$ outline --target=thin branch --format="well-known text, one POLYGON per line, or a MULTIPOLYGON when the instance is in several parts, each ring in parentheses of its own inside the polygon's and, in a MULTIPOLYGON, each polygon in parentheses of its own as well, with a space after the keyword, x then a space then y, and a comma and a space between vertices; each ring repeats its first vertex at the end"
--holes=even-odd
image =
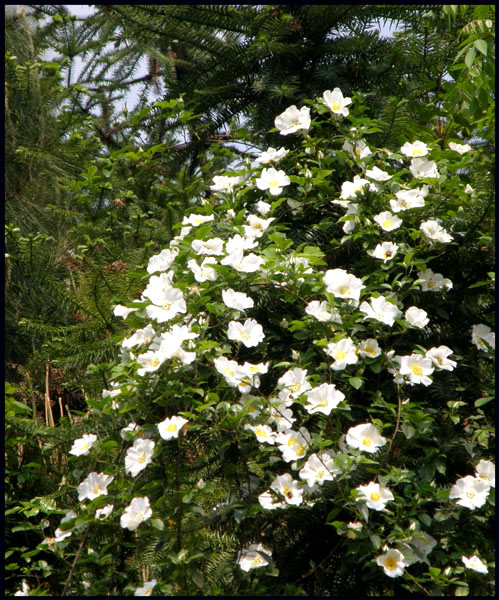
POLYGON ((71 568, 70 572, 66 580, 62 595, 64 598, 66 595, 66 593, 72 578, 74 568, 79 558, 85 542, 90 529, 90 525, 88 525, 86 530, 83 536, 76 554, 73 562, 71 568))

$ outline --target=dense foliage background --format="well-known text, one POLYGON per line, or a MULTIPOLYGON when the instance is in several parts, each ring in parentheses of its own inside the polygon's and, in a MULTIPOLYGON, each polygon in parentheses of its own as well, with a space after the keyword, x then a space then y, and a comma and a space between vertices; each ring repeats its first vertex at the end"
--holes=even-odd
MULTIPOLYGON (((494 454, 493 355, 471 344, 471 326, 484 323, 493 329, 493 292, 495 12, 491 5, 433 5, 97 6, 93 16, 76 19, 62 6, 34 5, 6 13, 5 111, 6 137, 6 482, 8 590, 16 591, 26 582, 34 595, 122 595, 155 578, 163 595, 493 595, 493 513, 489 498, 485 509, 470 511, 448 500, 448 488, 494 454), (248 293, 256 302, 251 314, 265 330, 266 343, 253 352, 240 345, 236 361, 271 362, 257 394, 270 398, 285 369, 318 367, 316 384, 332 372, 314 341, 363 332, 353 312, 336 331, 304 314, 305 301, 324 296, 322 274, 337 267, 365 278, 375 292, 400 280, 403 305, 425 308, 431 323, 423 332, 401 325, 395 337, 374 328, 371 332, 387 351, 396 338, 398 355, 445 344, 459 365, 454 371, 440 371, 430 386, 404 386, 411 403, 402 410, 400 389, 377 361, 334 373, 348 404, 332 418, 306 421, 316 444, 334 440, 368 415, 389 433, 389 450, 371 464, 359 457, 356 471, 341 480, 350 490, 377 477, 404 488, 406 507, 371 517, 372 531, 346 535, 355 499, 329 482, 313 509, 262 510, 256 498, 286 466, 269 460, 272 448, 260 445, 244 427, 250 406, 233 413, 240 392, 225 389, 212 361, 222 351, 232 358, 225 334, 230 318, 245 320, 244 313, 230 314, 217 297, 224 286, 248 293), (235 276, 227 265, 216 270, 221 280, 197 285, 192 275, 183 278, 183 290, 198 285, 199 297, 190 291, 188 312, 207 315, 209 325, 197 323, 205 345, 195 369, 186 366, 157 378, 139 377, 133 362, 118 362, 121 341, 144 324, 138 317, 116 318, 112 309, 139 300, 149 281, 148 262, 173 241, 185 216, 216 214, 216 221, 198 228, 192 239, 232 236, 262 199, 271 203, 274 220, 260 247, 267 275, 235 276), (440 217, 455 240, 439 247, 426 243, 415 218, 400 235, 405 254, 398 267, 375 264, 369 254, 380 234, 371 218, 386 207, 374 193, 365 193, 359 214, 344 219, 344 209, 330 201, 339 198, 343 183, 376 164, 399 172, 393 183, 406 185, 410 177, 399 147, 416 139, 428 143, 443 179, 432 185, 424 218, 440 217), (69 524, 73 534, 61 542, 49 542, 68 510, 79 511, 76 488, 92 470, 116 474, 116 498, 150 495, 156 513, 139 536, 109 519, 98 523, 93 512, 109 503, 103 495, 69 524), (127 446, 119 431, 133 419, 157 437, 156 423, 180 412, 192 414, 186 434, 162 444, 153 464, 133 481, 121 471, 127 446), (388 578, 374 561, 383 542, 422 530, 440 541, 428 558, 400 578, 388 578), (267 146, 284 147, 290 152, 276 167, 288 173, 292 185, 276 198, 252 185, 263 168, 253 161, 267 146), (312 107, 311 132, 281 136, 273 120, 291 105, 312 107), (271 566, 246 573, 236 567, 238 552, 256 541, 273 552, 271 566), (417 273, 428 267, 450 279, 454 287, 444 294, 424 293, 413 284, 417 273), (348 117, 338 121, 316 99, 336 87, 353 100, 348 117), (67 455, 74 441, 89 433, 99 436, 98 449, 83 458, 67 455), (245 183, 226 195, 211 189, 214 176, 241 176, 245 183), (477 551, 490 568, 487 576, 464 568, 460 557, 477 551), (342 144, 362 139, 374 150, 370 159, 352 155, 342 144), (113 382, 137 385, 137 390, 122 387, 117 411, 101 392, 112 389, 113 382), (389 18, 399 25, 393 38, 383 38, 376 27, 389 18), (142 88, 137 106, 124 106, 126 91, 137 84, 142 88), (289 257, 308 259, 312 276, 290 266, 289 257), (471 144, 473 154, 451 153, 448 141, 471 144), (148 56, 148 74, 138 77, 136 70, 142 57, 148 56), (85 66, 76 80, 71 74, 77 57, 85 66), (61 58, 41 60, 46 49, 56 49, 61 58), (353 219, 357 228, 345 237, 344 225, 353 219), (234 226, 225 215, 234 210, 234 226)), ((180 270, 193 257, 179 245, 180 270)))

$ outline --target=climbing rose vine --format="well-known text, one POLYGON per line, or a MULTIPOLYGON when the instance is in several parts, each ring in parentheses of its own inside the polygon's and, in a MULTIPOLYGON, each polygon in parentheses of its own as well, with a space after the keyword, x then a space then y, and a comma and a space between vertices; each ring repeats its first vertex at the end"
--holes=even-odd
POLYGON ((490 361, 496 344, 489 323, 453 324, 466 329, 466 347, 453 348, 441 331, 442 310, 455 288, 440 259, 467 234, 448 207, 450 197, 466 203, 467 175, 478 151, 452 140, 444 149, 429 138, 407 140, 397 149, 378 148, 368 140, 380 130, 376 122, 361 117, 362 96, 345 97, 337 87, 303 107, 292 106, 275 118, 276 134, 295 141, 291 148, 266 148, 229 174, 220 173, 209 183, 210 198, 195 200, 170 245, 148 259, 142 294, 113 311, 129 328, 118 342, 120 360, 106 368, 108 379, 101 396, 89 401, 93 415, 107 424, 76 440, 70 451, 75 499, 55 538, 47 537, 43 544, 65 557, 90 531, 97 532, 91 548, 78 552, 72 583, 98 595, 111 592, 93 587, 85 554, 100 552, 96 541, 127 540, 120 547, 132 569, 153 539, 161 559, 155 568, 137 567, 134 577, 113 593, 179 595, 213 590, 204 574, 225 568, 229 590, 260 590, 247 582, 267 581, 285 568, 286 540, 277 546, 265 532, 301 513, 305 532, 307 519, 319 518, 335 545, 332 551, 343 555, 341 571, 361 569, 366 582, 374 581, 389 591, 396 580, 413 593, 466 589, 468 577, 489 577, 493 558, 478 535, 461 539, 463 529, 482 526, 491 511, 495 485, 494 466, 485 445, 466 454, 464 438, 449 441, 462 462, 445 467, 433 429, 449 406, 436 406, 430 390, 439 380, 453 382, 459 369, 470 369, 468 353, 490 361), (218 527, 229 529, 233 541, 212 548, 200 532, 218 527), (301 217, 320 244, 298 235, 301 217), (206 465, 194 476, 198 447, 206 453, 206 465))

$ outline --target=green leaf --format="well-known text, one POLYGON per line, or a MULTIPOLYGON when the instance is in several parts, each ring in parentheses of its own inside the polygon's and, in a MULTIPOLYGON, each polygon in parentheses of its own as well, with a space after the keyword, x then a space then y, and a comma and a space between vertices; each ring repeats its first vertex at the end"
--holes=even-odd
POLYGON ((456 596, 468 596, 469 594, 469 590, 468 586, 460 586, 456 588, 454 594, 456 596))
POLYGON ((436 567, 429 567, 429 571, 432 576, 434 577, 438 577, 440 575, 441 571, 442 570, 436 567))
POLYGON ((421 513, 423 514, 418 515, 418 519, 425 525, 428 527, 430 527, 432 522, 432 520, 430 516, 426 513, 421 513))
POLYGON ((151 519, 151 525, 156 529, 160 531, 163 531, 164 529, 164 525, 163 521, 159 518, 153 518, 155 519, 151 519))
POLYGON ((403 432, 407 439, 411 439, 414 436, 415 432, 415 428, 412 426, 405 423, 404 423, 401 428, 403 432))
POLYGON ((350 385, 356 389, 360 389, 361 388, 363 384, 363 380, 361 378, 357 377, 350 377, 348 381, 349 381, 350 385))
POLYGON ((203 588, 205 581, 203 574, 198 570, 194 570, 191 574, 193 580, 196 585, 201 589, 203 588))
POLYGON ((488 396, 477 399, 473 405, 478 408, 488 403, 489 402, 494 399, 494 396, 488 396))
POLYGON ((471 47, 466 54, 465 59, 465 63, 469 70, 472 67, 474 60, 476 56, 476 51, 474 47, 471 47))
POLYGON ((472 289, 475 288, 480 287, 491 284, 491 281, 482 281, 478 282, 469 286, 468 285, 468 289, 472 289))
POLYGON ((485 56, 487 56, 487 43, 482 39, 477 39, 479 40, 475 40, 474 44, 475 48, 485 56))

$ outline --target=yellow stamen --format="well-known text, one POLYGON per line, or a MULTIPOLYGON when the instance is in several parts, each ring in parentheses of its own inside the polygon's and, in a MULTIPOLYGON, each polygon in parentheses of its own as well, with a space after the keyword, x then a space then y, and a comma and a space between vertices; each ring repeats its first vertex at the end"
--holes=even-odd
POLYGON ((412 365, 411 368, 412 371, 414 375, 419 376, 422 374, 422 369, 420 365, 416 363, 417 364, 412 365))

